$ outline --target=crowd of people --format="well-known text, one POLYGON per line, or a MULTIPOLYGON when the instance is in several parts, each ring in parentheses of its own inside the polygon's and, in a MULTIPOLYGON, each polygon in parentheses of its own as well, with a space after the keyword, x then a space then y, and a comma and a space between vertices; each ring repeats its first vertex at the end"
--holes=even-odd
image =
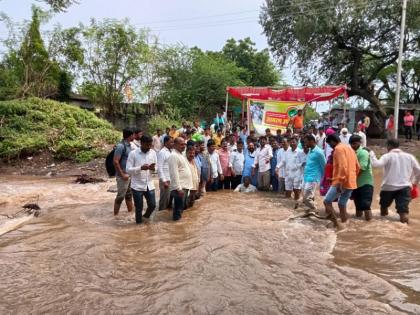
POLYGON ((407 223, 413 185, 420 181, 420 167, 415 157, 399 149, 399 142, 394 139, 387 139, 388 152, 378 159, 373 151, 368 150, 364 124, 357 124, 355 134, 350 134, 344 124, 336 127, 325 124, 304 128, 300 125, 304 115, 300 111, 287 130, 278 129, 274 135, 270 129, 265 130, 265 135, 257 136, 255 132, 244 127, 225 127, 223 119, 203 129, 197 121, 191 126, 185 123, 179 128, 172 126, 164 131, 160 130, 152 137, 139 130, 123 129, 123 141, 116 145, 113 162, 116 170, 117 191, 114 206, 114 216, 118 214, 124 199, 129 211, 135 211, 136 223, 141 224, 144 218, 148 219, 157 208, 161 210, 172 209, 173 220, 180 220, 183 212, 209 191, 228 190, 239 192, 271 191, 294 200, 294 209, 303 208, 309 211, 318 211, 316 204, 317 189, 323 201, 327 217, 337 225, 348 220, 347 206, 350 199, 354 201, 357 217, 364 216, 367 221, 372 219, 371 207, 374 189, 372 168, 381 167, 384 171, 380 194, 381 216, 388 216, 388 209, 394 200, 401 222, 407 223), (157 206, 153 176, 156 172, 159 179, 159 201, 157 206), (333 207, 334 202, 338 202, 338 217, 333 207), (148 208, 143 214, 143 196, 148 208))

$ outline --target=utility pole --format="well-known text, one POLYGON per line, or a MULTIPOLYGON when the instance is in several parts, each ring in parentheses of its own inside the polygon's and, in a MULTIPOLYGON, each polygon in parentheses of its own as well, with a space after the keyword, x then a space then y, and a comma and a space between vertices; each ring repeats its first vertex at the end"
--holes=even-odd
POLYGON ((397 76, 397 84, 396 88, 395 99, 394 118, 395 138, 398 139, 399 112, 401 81, 402 62, 403 56, 404 35, 405 29, 406 12, 407 4, 407 0, 403 0, 402 7, 401 32, 400 30, 400 41, 398 61, 397 76))

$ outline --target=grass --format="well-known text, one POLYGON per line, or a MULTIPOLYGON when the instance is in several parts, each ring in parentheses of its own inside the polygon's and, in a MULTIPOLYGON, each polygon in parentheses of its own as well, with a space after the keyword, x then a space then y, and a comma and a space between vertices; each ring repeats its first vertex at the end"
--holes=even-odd
POLYGON ((55 158, 60 159, 73 160, 77 162, 86 162, 92 159, 106 154, 105 145, 115 143, 119 139, 120 135, 110 123, 97 117, 94 113, 63 103, 35 98, 23 100, 0 101, 0 158, 10 161, 24 156, 33 155, 45 150, 52 152, 55 158))

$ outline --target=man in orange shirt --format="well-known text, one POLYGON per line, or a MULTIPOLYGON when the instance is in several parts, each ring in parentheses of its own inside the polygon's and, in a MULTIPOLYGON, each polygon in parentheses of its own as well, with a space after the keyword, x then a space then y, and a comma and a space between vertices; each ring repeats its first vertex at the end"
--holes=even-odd
POLYGON ((347 221, 347 210, 346 212, 347 203, 351 195, 353 190, 357 188, 357 176, 360 170, 360 166, 356 155, 350 146, 345 145, 340 142, 340 137, 335 134, 327 136, 326 141, 333 149, 333 168, 332 183, 325 197, 324 202, 326 212, 337 227, 338 223, 332 203, 338 198, 338 204, 340 212, 340 218, 343 223, 347 221))
POLYGON ((303 122, 304 120, 303 111, 299 109, 297 115, 292 118, 289 123, 290 124, 291 122, 293 129, 294 133, 300 133, 303 129, 303 122))

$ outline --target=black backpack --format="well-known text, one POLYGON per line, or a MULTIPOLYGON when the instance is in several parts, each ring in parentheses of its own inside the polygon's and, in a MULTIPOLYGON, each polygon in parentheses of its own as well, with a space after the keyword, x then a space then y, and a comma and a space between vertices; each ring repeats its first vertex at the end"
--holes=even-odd
MULTIPOLYGON (((106 158, 105 163, 106 170, 109 176, 110 177, 114 177, 116 174, 116 170, 113 161, 116 145, 115 145, 113 149, 109 152, 106 158)), ((124 155, 126 151, 126 147, 124 143, 123 142, 119 142, 122 143, 124 145, 124 149, 122 155, 124 155)))

